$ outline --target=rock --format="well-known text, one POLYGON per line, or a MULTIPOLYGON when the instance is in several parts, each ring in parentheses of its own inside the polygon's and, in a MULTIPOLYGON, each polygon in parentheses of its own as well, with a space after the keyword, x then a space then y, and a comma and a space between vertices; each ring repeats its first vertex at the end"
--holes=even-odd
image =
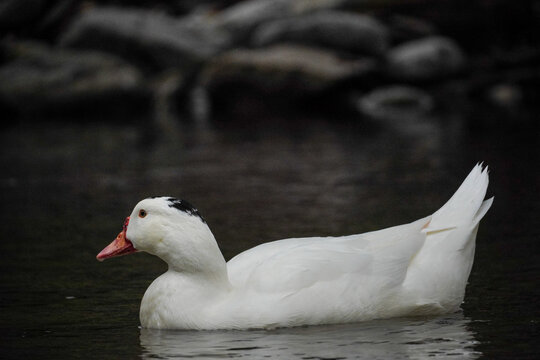
POLYGON ((138 111, 149 106, 151 96, 147 90, 140 72, 135 68, 110 55, 86 51, 74 51, 54 49, 41 44, 28 42, 2 43, 4 53, 8 60, 0 69, 0 103, 22 114, 48 112, 62 114, 72 111, 107 111, 107 109, 122 107, 127 110, 131 109, 138 111))
POLYGON ((417 118, 427 115, 433 108, 433 100, 431 96, 422 90, 408 86, 393 85, 388 87, 380 88, 376 89, 360 98, 357 103, 358 108, 363 115, 376 119, 401 121, 405 119, 417 118))
POLYGON ((434 25, 423 19, 410 16, 406 16, 393 14, 387 19, 382 19, 388 27, 392 41, 400 43, 436 35, 437 31, 434 25))
POLYGON ((232 35, 236 42, 241 42, 250 38, 251 32, 258 26, 266 22, 279 19, 283 19, 287 17, 304 14, 323 9, 331 9, 341 4, 344 0, 247 0, 238 3, 227 8, 217 15, 215 21, 218 26, 232 35))
POLYGON ((229 7, 220 13, 218 21, 220 26, 236 33, 243 33, 251 31, 260 24, 266 21, 285 16, 289 16, 291 5, 291 1, 285 0, 277 0, 273 1, 263 0, 252 0, 248 1, 242 1, 234 5, 229 7))
POLYGON ((487 92, 487 98, 494 104, 502 107, 509 108, 514 108, 522 104, 524 96, 522 90, 519 85, 515 84, 497 84, 489 88, 487 92))
POLYGON ((373 18, 369 16, 337 11, 322 11, 310 14, 271 21, 260 26, 253 35, 252 44, 256 46, 263 46, 279 42, 296 43, 307 45, 312 45, 355 53, 374 55, 381 55, 388 49, 388 32, 385 26, 373 18))
POLYGON ((453 40, 443 37, 428 37, 423 39, 407 42, 392 49, 387 56, 387 70, 389 75, 396 79, 408 81, 419 81, 436 79, 454 74, 462 70, 465 64, 465 57, 459 46, 453 40))
POLYGON ((35 22, 35 28, 33 32, 33 38, 35 37, 41 39, 48 39, 52 42, 55 41, 79 12, 82 5, 79 0, 56 0, 48 2, 48 8, 43 13, 38 21, 35 22))
POLYGON ((131 62, 147 67, 161 69, 176 67, 187 68, 195 67, 228 46, 230 40, 225 33, 217 31, 211 25, 204 22, 201 17, 174 18, 158 11, 139 9, 126 9, 110 7, 96 7, 81 14, 79 18, 74 21, 60 41, 63 46, 96 49, 112 53, 120 56, 131 62))
POLYGON ((226 97, 232 91, 236 92, 240 91, 248 94, 252 92, 283 98, 310 97, 335 88, 341 84, 370 74, 374 71, 375 65, 373 61, 365 60, 347 60, 341 59, 332 52, 299 46, 285 45, 279 45, 266 48, 250 50, 246 49, 233 50, 223 54, 210 62, 203 71, 201 78, 201 85, 214 95, 226 97))

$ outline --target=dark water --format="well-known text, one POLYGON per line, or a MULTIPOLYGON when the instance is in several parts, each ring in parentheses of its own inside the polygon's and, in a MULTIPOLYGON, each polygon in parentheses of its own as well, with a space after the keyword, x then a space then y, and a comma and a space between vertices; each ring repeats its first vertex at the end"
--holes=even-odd
POLYGON ((0 268, 1 279, 0 358, 226 358, 230 357, 300 359, 359 358, 421 359, 426 358, 533 358, 538 357, 540 281, 539 223, 540 209, 539 134, 533 120, 501 112, 437 117, 417 126, 406 126, 407 131, 371 126, 359 120, 314 119, 275 119, 271 121, 231 123, 161 121, 155 126, 142 126, 122 120, 111 126, 103 122, 69 125, 64 122, 13 126, 2 131, 1 175, 0 268), (338 235, 358 233, 407 222, 433 212, 446 201, 477 161, 484 161, 491 169, 490 195, 495 195, 495 204, 481 224, 477 240, 477 254, 462 312, 441 317, 382 320, 365 323, 262 331, 179 332, 140 330, 138 319, 139 302, 148 284, 166 268, 159 260, 143 253, 98 263, 94 255, 114 238, 137 200, 152 195, 173 195, 194 202, 211 226, 226 258, 259 243, 292 236, 338 235))

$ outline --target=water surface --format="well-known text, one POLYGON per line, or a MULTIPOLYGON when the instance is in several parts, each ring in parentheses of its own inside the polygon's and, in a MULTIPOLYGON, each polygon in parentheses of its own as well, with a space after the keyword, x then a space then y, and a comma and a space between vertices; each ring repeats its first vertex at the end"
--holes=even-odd
POLYGON ((0 353, 1 358, 223 358, 231 357, 301 359, 352 358, 534 358, 539 350, 536 340, 539 334, 538 285, 540 261, 538 219, 540 215, 538 130, 534 126, 513 122, 509 114, 490 114, 470 122, 466 115, 430 119, 418 126, 409 126, 406 131, 370 125, 357 119, 307 118, 219 123, 172 121, 151 126, 124 120, 111 125, 103 121, 76 125, 63 122, 18 125, 2 130, 1 176, 0 269, 1 276, 0 353), (441 317, 382 320, 364 323, 262 331, 171 332, 139 329, 138 315, 139 301, 150 282, 166 269, 163 262, 144 253, 98 263, 94 256, 115 237, 135 203, 146 196, 169 195, 187 199, 197 206, 210 225, 227 259, 256 244, 287 237, 354 234, 411 221, 433 212, 446 201, 477 161, 484 161, 491 169, 490 195, 496 195, 495 204, 481 224, 477 240, 477 252, 462 312, 441 317))

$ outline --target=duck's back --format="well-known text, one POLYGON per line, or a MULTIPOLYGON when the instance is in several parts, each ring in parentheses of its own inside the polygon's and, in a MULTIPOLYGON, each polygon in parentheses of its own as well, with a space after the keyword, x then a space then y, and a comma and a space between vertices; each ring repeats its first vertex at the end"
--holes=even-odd
POLYGON ((251 289, 263 292, 283 292, 292 293, 301 291, 318 283, 327 283, 330 292, 334 283, 344 276, 356 278, 349 286, 353 287, 357 286, 361 287, 366 280, 373 282, 374 277, 378 279, 379 283, 388 286, 397 285, 403 281, 409 263, 413 255, 422 247, 425 237, 421 232, 422 227, 428 223, 429 217, 415 222, 368 233, 339 237, 317 237, 284 239, 263 244, 239 254, 228 262, 229 279, 234 287, 251 289))
POLYGON ((425 236, 420 230, 430 219, 426 218, 412 223, 363 234, 340 237, 304 238, 286 239, 263 244, 242 253, 229 261, 228 266, 229 278, 233 286, 242 296, 236 301, 241 302, 245 299, 250 299, 249 304, 244 304, 243 308, 253 310, 253 317, 257 317, 255 325, 270 326, 287 326, 311 324, 336 323, 364 320, 380 317, 393 316, 396 310, 396 304, 410 261, 423 245, 425 236))

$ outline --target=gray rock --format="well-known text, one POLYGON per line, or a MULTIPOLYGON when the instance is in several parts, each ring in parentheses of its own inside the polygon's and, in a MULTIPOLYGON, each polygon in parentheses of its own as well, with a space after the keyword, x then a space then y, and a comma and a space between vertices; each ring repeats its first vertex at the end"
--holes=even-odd
POLYGON ((519 84, 504 83, 500 83, 494 85, 487 90, 487 97, 489 101, 496 105, 507 108, 514 108, 522 104, 524 96, 523 91, 519 84))
POLYGON ((258 26, 268 21, 286 18, 292 16, 304 14, 323 9, 331 9, 340 5, 344 0, 247 0, 238 3, 227 8, 216 16, 215 21, 218 26, 228 32, 234 37, 235 41, 240 41, 249 39, 252 31, 258 26))
POLYGON ((358 101, 357 106, 361 113, 372 118, 381 120, 392 120, 401 121, 405 119, 417 118, 425 115, 432 111, 434 105, 432 97, 424 91, 410 86, 393 85, 388 87, 378 88, 363 96, 358 101))
POLYGON ((400 43, 436 35, 437 33, 435 26, 426 20, 410 16, 396 15, 392 15, 390 18, 385 20, 385 22, 389 28, 390 36, 393 41, 400 43))
POLYGON ((407 42, 392 49, 387 56, 387 70, 390 76, 397 79, 409 81, 416 81, 436 79, 457 73, 462 70, 465 64, 465 57, 461 49, 453 40, 443 37, 429 37, 423 39, 407 42))
POLYGON ((2 44, 4 53, 9 60, 0 69, 0 102, 21 113, 52 112, 60 114, 74 110, 83 109, 97 110, 102 107, 128 106, 149 104, 150 94, 147 90, 140 72, 135 68, 110 55, 86 51, 74 51, 53 49, 41 44, 25 42, 2 44))
POLYGON ((266 48, 250 50, 233 50, 223 54, 210 62, 204 70, 201 79, 201 84, 211 93, 220 90, 226 96, 228 90, 238 91, 242 89, 247 93, 254 89, 262 93, 280 96, 284 98, 298 96, 314 96, 346 82, 372 73, 375 66, 373 62, 368 60, 347 60, 341 59, 332 52, 307 47, 287 45, 280 45, 266 48))
POLYGON ((382 55, 388 49, 388 31, 384 25, 373 18, 369 16, 337 11, 321 11, 315 13, 272 21, 262 25, 254 32, 251 43, 257 47, 280 42, 295 43, 325 47, 356 53, 375 55, 382 55))
POLYGON ((229 39, 225 33, 218 31, 200 17, 175 18, 158 11, 139 9, 128 9, 109 7, 96 7, 81 14, 79 18, 75 20, 60 41, 63 46, 97 49, 113 53, 139 65, 144 65, 159 69, 177 67, 188 68, 196 66, 229 45, 229 39))

